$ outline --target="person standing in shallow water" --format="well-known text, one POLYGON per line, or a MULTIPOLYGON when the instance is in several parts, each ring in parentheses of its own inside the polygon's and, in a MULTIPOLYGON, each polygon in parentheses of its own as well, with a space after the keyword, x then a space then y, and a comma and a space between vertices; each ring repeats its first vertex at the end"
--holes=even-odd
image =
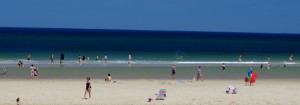
POLYGON ((222 68, 222 72, 225 72, 225 68, 226 70, 225 65, 226 67, 225 63, 223 63, 222 68))
POLYGON ((3 72, 4 73, 0 74, 1 75, 5 77, 7 74, 7 70, 5 66, 3 66, 3 72))
POLYGON ((62 52, 60 55, 60 65, 63 66, 64 64, 64 54, 62 52))
POLYGON ((171 73, 172 71, 171 78, 174 79, 175 79, 176 69, 176 65, 175 64, 171 66, 171 73))
POLYGON ((293 54, 291 54, 289 58, 289 61, 292 62, 293 62, 293 54))
POLYGON ((31 54, 29 52, 27 55, 27 60, 31 60, 31 54))
POLYGON ((78 60, 79 64, 82 64, 82 59, 81 55, 78 56, 79 62, 78 60))
POLYGON ((99 56, 97 55, 95 60, 98 61, 99 60, 99 56))
POLYGON ((85 89, 84 98, 81 99, 89 99, 87 98, 86 98, 86 94, 89 94, 89 98, 91 98, 91 87, 92 89, 91 84, 91 78, 89 77, 87 77, 86 88, 85 89))
POLYGON ((36 67, 34 67, 33 63, 30 68, 30 73, 31 79, 34 79, 35 75, 34 77, 36 67))
POLYGON ((271 57, 268 57, 268 63, 272 62, 271 61, 271 57))
POLYGON ((108 58, 107 55, 104 55, 103 59, 104 61, 104 66, 107 66, 107 62, 108 58))
POLYGON ((132 57, 130 53, 128 56, 128 65, 130 66, 131 65, 131 61, 132 57))
POLYGON ((55 54, 51 53, 50 58, 52 64, 54 64, 54 55, 55 54))
POLYGON ((238 61, 238 62, 242 62, 242 55, 240 55, 238 61))
POLYGON ((198 82, 200 78, 201 80, 202 81, 203 81, 202 77, 203 77, 202 73, 201 66, 198 66, 197 75, 197 80, 198 82))

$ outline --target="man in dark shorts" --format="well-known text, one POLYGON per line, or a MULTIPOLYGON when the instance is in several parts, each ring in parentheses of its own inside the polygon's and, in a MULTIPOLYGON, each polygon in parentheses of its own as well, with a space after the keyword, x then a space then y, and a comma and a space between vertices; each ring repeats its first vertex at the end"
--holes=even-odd
POLYGON ((223 63, 222 68, 222 72, 225 72, 225 68, 226 70, 225 65, 226 67, 225 63, 223 63))
POLYGON ((65 54, 61 53, 60 58, 60 64, 63 65, 64 61, 64 55, 65 54))
POLYGON ((176 66, 174 65, 172 65, 171 68, 172 74, 171 75, 172 79, 175 79, 176 70, 176 66))

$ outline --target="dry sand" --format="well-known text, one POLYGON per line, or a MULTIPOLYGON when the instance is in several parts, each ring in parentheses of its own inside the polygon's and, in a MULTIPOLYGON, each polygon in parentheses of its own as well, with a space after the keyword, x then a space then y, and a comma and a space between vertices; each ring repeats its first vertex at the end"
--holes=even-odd
POLYGON ((141 105, 145 104, 150 105, 159 105, 163 104, 170 105, 236 105, 300 105, 300 80, 258 80, 254 86, 246 86, 242 80, 206 80, 202 82, 192 82, 181 80, 117 80, 117 83, 111 83, 113 84, 106 83, 101 80, 92 80, 92 98, 87 100, 82 100, 85 87, 85 79, 51 79, 53 80, 39 79, 34 80, 26 79, 2 79, 0 82, 0 105, 16 105, 15 98, 20 97, 23 105, 141 105), (155 100, 151 102, 147 102, 147 98, 155 98, 155 94, 162 88, 167 89, 167 96, 166 100, 155 100), (238 88, 238 94, 225 94, 228 85, 232 85, 238 88))

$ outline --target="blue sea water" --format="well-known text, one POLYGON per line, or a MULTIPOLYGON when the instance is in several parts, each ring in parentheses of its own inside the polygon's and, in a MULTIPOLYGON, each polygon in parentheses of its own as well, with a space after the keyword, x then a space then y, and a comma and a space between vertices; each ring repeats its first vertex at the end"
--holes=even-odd
POLYGON ((300 34, 281 34, 259 33, 245 33, 223 32, 203 32, 181 31, 157 31, 135 30, 112 30, 90 29, 67 29, 45 28, 8 28, 2 27, 0 30, 0 62, 15 62, 26 59, 26 56, 29 52, 33 61, 50 61, 49 57, 51 53, 55 53, 55 59, 59 59, 60 53, 64 53, 66 61, 78 61, 78 55, 89 57, 92 61, 98 55, 101 60, 104 55, 108 55, 108 59, 113 62, 125 62, 128 58, 128 53, 132 55, 134 61, 169 61, 171 62, 178 61, 237 61, 240 54, 242 56, 243 61, 249 61, 266 62, 268 57, 271 57, 271 61, 278 62, 288 61, 291 54, 293 54, 296 62, 300 60, 296 59, 300 53, 300 34))

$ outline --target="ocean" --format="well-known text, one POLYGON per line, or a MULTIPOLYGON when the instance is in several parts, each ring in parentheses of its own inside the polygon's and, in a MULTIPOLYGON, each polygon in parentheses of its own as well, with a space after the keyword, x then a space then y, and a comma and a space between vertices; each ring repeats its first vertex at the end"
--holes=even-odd
POLYGON ((283 34, 261 33, 218 32, 174 31, 161 31, 139 30, 115 30, 93 29, 73 29, 51 28, 12 28, 2 27, 0 30, 0 64, 17 64, 17 62, 21 60, 27 63, 26 56, 29 52, 31 55, 31 62, 40 63, 50 63, 50 54, 53 52, 58 63, 60 53, 65 53, 65 62, 74 63, 78 60, 78 55, 89 57, 89 61, 92 63, 98 63, 95 59, 97 55, 102 59, 104 55, 107 55, 109 63, 127 63, 128 58, 128 54, 131 54, 133 62, 138 63, 161 63, 165 62, 169 63, 180 62, 186 63, 193 62, 237 62, 241 54, 243 62, 267 62, 267 58, 270 57, 272 62, 282 63, 283 61, 289 61, 290 54, 294 54, 294 62, 300 62, 297 58, 300 53, 300 34, 283 34))

